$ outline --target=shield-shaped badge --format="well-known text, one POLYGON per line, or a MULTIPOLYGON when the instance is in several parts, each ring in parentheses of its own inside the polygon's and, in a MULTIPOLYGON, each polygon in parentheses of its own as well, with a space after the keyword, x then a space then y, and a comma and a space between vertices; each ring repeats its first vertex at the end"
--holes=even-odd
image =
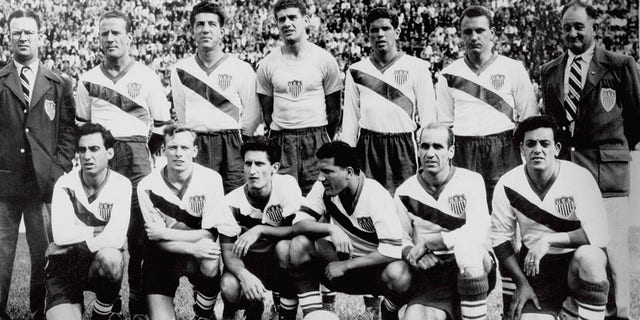
POLYGON ((283 219, 283 214, 282 216, 283 209, 281 205, 277 204, 278 205, 273 205, 267 208, 265 212, 265 213, 269 220, 273 221, 274 223, 279 224, 283 219))
POLYGON ((294 98, 296 98, 302 93, 303 89, 303 85, 301 80, 293 80, 288 82, 287 92, 294 98))
POLYGON ((56 113, 56 107, 55 103, 51 100, 45 99, 44 104, 44 110, 47 115, 51 121, 53 121, 55 117, 56 113))
POLYGON ((232 80, 232 76, 227 74, 219 74, 218 77, 218 85, 223 91, 228 89, 231 84, 232 80))
POLYGON ((573 196, 568 196, 570 197, 563 197, 555 199, 555 207, 557 212, 561 215, 565 217, 568 217, 575 213, 576 205, 575 207, 575 202, 573 196))
POLYGON ((617 98, 615 90, 610 88, 602 88, 600 94, 600 100, 603 107, 607 112, 611 111, 614 106, 615 106, 616 102, 616 98, 617 98))
POLYGON ((505 80, 505 75, 499 74, 495 74, 491 75, 491 83, 493 87, 497 90, 499 90, 503 87, 505 80))
POLYGON ((99 212, 100 218, 104 221, 109 221, 110 219, 111 214, 113 206, 113 203, 99 203, 99 212))
POLYGON ((135 99, 136 98, 140 95, 141 91, 142 85, 138 83, 131 83, 127 84, 127 90, 130 97, 135 99))
POLYGON ((407 81, 408 77, 408 71, 406 70, 397 70, 395 71, 394 72, 394 79, 397 84, 402 85, 407 81))
POLYGON ((452 212, 457 215, 461 216, 465 215, 466 209, 466 199, 465 195, 455 195, 448 198, 449 206, 452 212))
POLYGON ((375 230, 375 228, 372 219, 369 217, 358 217, 357 220, 358 223, 361 228, 369 232, 374 232, 375 230))
POLYGON ((197 215, 202 215, 204 208, 206 204, 206 199, 204 195, 196 195, 194 196, 190 196, 189 199, 189 203, 191 211, 197 215))

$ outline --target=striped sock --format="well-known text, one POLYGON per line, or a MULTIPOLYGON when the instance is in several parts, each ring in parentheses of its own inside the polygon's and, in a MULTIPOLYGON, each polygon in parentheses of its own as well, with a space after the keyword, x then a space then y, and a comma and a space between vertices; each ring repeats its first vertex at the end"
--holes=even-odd
POLYGON ((281 297, 280 299, 278 316, 279 314, 279 320, 295 320, 296 318, 298 306, 298 299, 293 299, 281 297))
POLYGON ((194 289, 194 299, 195 303, 193 308, 196 315, 203 317, 209 317, 213 311, 213 308, 215 304, 216 296, 209 297, 198 291, 194 289))
POLYGON ((336 292, 334 292, 327 288, 323 285, 321 285, 321 289, 323 308, 324 310, 333 311, 335 310, 335 306, 336 292))
POLYGON ((379 301, 378 297, 374 297, 373 295, 365 295, 363 297, 363 301, 366 309, 367 308, 373 308, 377 309, 379 305, 379 301))
POLYGON ((299 294, 298 295, 298 300, 304 316, 313 311, 322 310, 322 299, 320 291, 311 291, 299 294))
POLYGON ((273 291, 272 292, 273 305, 275 306, 279 306, 280 304, 280 296, 279 292, 273 291))
POLYGON ((516 286, 513 280, 509 277, 504 276, 501 278, 502 282, 502 288, 503 310, 503 315, 505 315, 509 314, 509 308, 511 304, 512 299, 516 289, 516 286))
POLYGON ((97 318, 101 318, 109 316, 111 312, 113 307, 113 303, 105 303, 97 299, 94 302, 93 309, 93 313, 99 317, 97 318))
POLYGON ((487 295, 489 286, 487 276, 483 276, 474 278, 464 278, 462 277, 458 278, 458 291, 461 301, 461 311, 463 320, 482 320, 486 319, 487 313, 487 295))
POLYGON ((584 320, 600 320, 604 319, 605 315, 607 299, 609 287, 609 281, 594 282, 578 279, 577 282, 577 292, 574 292, 574 296, 578 307, 578 318, 584 320))
POLYGON ((381 304, 380 305, 380 315, 382 320, 397 320, 398 318, 398 308, 397 304, 392 301, 388 298, 384 297, 381 304))

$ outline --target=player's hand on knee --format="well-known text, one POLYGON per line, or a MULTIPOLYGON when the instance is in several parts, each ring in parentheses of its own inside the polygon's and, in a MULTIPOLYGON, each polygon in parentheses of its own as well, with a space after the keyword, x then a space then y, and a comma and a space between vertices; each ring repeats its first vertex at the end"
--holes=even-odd
POLYGON ((252 301, 256 301, 265 299, 267 291, 260 279, 248 271, 244 271, 239 277, 240 282, 242 287, 243 294, 248 300, 252 301))
POLYGON ((199 259, 218 259, 221 251, 219 244, 211 239, 204 238, 192 244, 191 255, 199 259))
POLYGON ((149 219, 145 224, 145 230, 147 234, 148 239, 153 241, 164 240, 164 234, 167 228, 163 220, 161 219, 149 219))
POLYGON ((260 231, 261 226, 255 226, 244 233, 240 235, 234 244, 232 251, 235 256, 240 257, 244 257, 248 252, 250 247, 260 238, 261 234, 261 229, 260 231))
POLYGON ((347 261, 333 261, 335 262, 331 262, 326 266, 325 271, 325 273, 326 277, 330 280, 341 277, 348 271, 348 266, 347 261))
POLYGON ((407 259, 410 264, 411 265, 416 268, 418 268, 418 261, 429 251, 424 244, 421 243, 411 248, 411 249, 408 255, 407 254, 407 259))
POLYGON ((550 245, 547 239, 543 235, 533 243, 526 256, 524 260, 523 271, 528 276, 535 276, 540 273, 540 262, 543 257, 547 254, 550 248, 550 245))
POLYGON ((532 301, 537 309, 540 311, 541 307, 533 288, 527 283, 517 286, 512 301, 509 311, 509 315, 512 320, 519 320, 521 316, 523 308, 528 301, 532 301))
POLYGON ((350 255, 353 250, 351 240, 347 234, 338 226, 332 225, 330 235, 332 243, 334 244, 338 253, 345 253, 350 255))
POLYGON ((428 252, 428 253, 421 257, 417 262, 417 268, 424 270, 430 269, 431 268, 435 266, 441 262, 440 258, 432 252, 428 252))

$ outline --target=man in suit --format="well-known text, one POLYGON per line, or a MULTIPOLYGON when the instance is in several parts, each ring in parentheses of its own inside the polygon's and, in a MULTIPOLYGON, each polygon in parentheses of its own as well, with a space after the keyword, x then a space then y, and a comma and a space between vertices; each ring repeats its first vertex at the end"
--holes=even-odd
POLYGON ((23 215, 31 259, 30 304, 33 319, 44 319, 44 302, 45 292, 44 279, 45 251, 48 245, 49 211, 53 186, 57 178, 72 168, 72 159, 75 153, 74 119, 75 111, 71 82, 51 72, 38 60, 38 49, 41 39, 39 18, 34 12, 19 10, 10 14, 7 21, 13 60, 0 70, 0 146, 0 320, 10 319, 6 312, 7 303, 19 226, 23 215))
POLYGON ((596 178, 603 197, 609 223, 609 232, 612 237, 607 249, 612 268, 616 313, 617 318, 629 318, 629 275, 628 226, 629 204, 628 200, 630 179, 629 173, 630 149, 639 149, 640 133, 640 82, 633 58, 607 51, 594 43, 594 37, 597 29, 596 12, 592 6, 580 1, 571 1, 562 9, 562 36, 569 50, 541 68, 543 100, 545 111, 557 121, 562 128, 561 143, 569 147, 561 156, 587 168, 596 178))

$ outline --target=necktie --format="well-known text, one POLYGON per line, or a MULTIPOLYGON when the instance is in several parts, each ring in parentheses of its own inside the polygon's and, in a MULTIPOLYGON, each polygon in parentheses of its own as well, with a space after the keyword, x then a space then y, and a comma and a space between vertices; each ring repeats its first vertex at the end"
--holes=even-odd
POLYGON ((575 120, 577 111, 577 106, 579 102, 580 98, 580 93, 582 89, 581 74, 581 57, 577 55, 574 59, 571 65, 570 69, 568 85, 568 94, 565 99, 565 103, 564 105, 566 112, 567 119, 571 122, 575 120))
POLYGON ((29 79, 28 74, 29 76, 31 71, 29 67, 25 66, 24 66, 21 71, 20 77, 23 94, 28 107, 30 104, 30 90, 29 79))

